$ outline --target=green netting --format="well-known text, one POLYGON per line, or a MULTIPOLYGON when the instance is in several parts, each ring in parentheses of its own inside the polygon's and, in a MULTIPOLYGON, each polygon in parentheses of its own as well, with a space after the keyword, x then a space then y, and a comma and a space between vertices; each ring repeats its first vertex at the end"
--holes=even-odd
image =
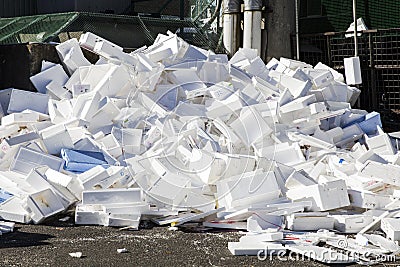
POLYGON ((218 46, 219 35, 210 35, 195 23, 190 20, 181 20, 170 18, 154 18, 134 16, 128 16, 88 13, 81 13, 73 12, 71 13, 52 14, 6 19, 0 19, 0 44, 24 43, 29 42, 60 42, 72 38, 78 38, 84 32, 90 31, 111 41, 126 48, 134 49, 145 45, 149 45, 153 43, 158 33, 175 32, 184 39, 190 43, 194 44, 206 49, 210 49, 220 52, 224 52, 223 48, 218 46))
POLYGON ((0 30, 1 32, 2 28, 8 25, 14 21, 14 18, 3 18, 5 19, 1 19, 0 22, 0 30))
MULTIPOLYGON (((348 0, 321 0, 321 8, 322 14, 319 16, 304 18, 300 19, 300 29, 302 33, 316 33, 332 31, 336 32, 341 31, 345 31, 353 21, 352 6, 352 1, 348 0)), ((375 29, 396 28, 400 27, 400 1, 386 0, 357 0, 357 17, 362 17, 370 29, 375 29)), ((304 3, 305 0, 300 1, 304 3)))
MULTIPOLYGON (((5 44, 19 43, 28 42, 39 42, 47 40, 51 36, 59 31, 67 24, 71 21, 71 19, 78 15, 74 13, 67 13, 65 14, 60 14, 44 15, 21 17, 15 18, 9 23, 0 29, 0 43, 5 44)), ((0 24, 4 20, 8 21, 11 19, 0 19, 0 24)))

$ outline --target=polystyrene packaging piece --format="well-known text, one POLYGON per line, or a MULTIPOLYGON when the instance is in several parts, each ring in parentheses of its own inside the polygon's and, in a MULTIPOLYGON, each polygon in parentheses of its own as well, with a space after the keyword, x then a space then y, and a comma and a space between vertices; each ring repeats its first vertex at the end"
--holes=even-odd
POLYGON ((140 148, 142 141, 142 135, 143 131, 140 129, 121 129, 120 136, 116 139, 120 142, 125 153, 133 154, 137 154, 140 153, 140 148))
MULTIPOLYGON (((43 174, 47 168, 46 172, 51 171, 59 173, 53 170, 46 167, 39 167, 34 169, 28 174, 26 178, 26 182, 30 184, 32 188, 38 191, 42 191, 46 189, 51 189, 59 198, 64 208, 67 208, 77 200, 65 186, 59 186, 60 183, 53 183, 53 179, 49 179, 52 178, 43 174)), ((68 180, 65 181, 68 183, 68 180)))
POLYGON ((2 126, 6 126, 10 125, 15 124, 21 127, 25 127, 30 123, 38 122, 39 120, 39 114, 37 113, 12 113, 14 114, 10 114, 1 118, 1 124, 2 126))
POLYGON ((247 255, 250 256, 276 255, 280 255, 285 254, 287 249, 281 244, 274 243, 258 242, 251 243, 251 244, 239 242, 228 242, 228 248, 232 255, 239 256, 247 255))
POLYGON ((84 66, 88 66, 91 64, 84 56, 80 47, 77 38, 73 38, 56 46, 56 49, 59 56, 63 62, 63 63, 66 67, 70 75, 71 74, 72 75, 79 67, 84 66))
POLYGON ((0 90, 0 105, 2 109, 0 113, 3 115, 7 115, 7 110, 8 108, 11 95, 11 93, 14 88, 6 88, 8 89, 4 89, 0 90))
POLYGON ((52 81, 62 86, 64 86, 66 82, 67 82, 69 78, 61 65, 58 64, 54 66, 31 77, 30 79, 33 84, 39 93, 41 93, 45 94, 46 92, 46 86, 52 81))
POLYGON ((21 199, 16 197, 13 197, 2 203, 0 203, 0 217, 5 220, 21 223, 30 223, 32 219, 30 215, 26 210, 24 206, 26 202, 21 199))
POLYGON ((339 82, 344 82, 344 78, 342 74, 326 65, 320 62, 313 68, 316 69, 329 70, 332 74, 335 80, 339 82))
POLYGON ((57 155, 60 154, 62 148, 73 148, 74 146, 71 137, 69 133, 64 125, 55 125, 50 127, 49 127, 41 131, 40 130, 41 137, 42 135, 43 142, 49 154, 57 155))
POLYGON ((84 172, 99 165, 108 166, 108 164, 104 157, 103 153, 99 152, 87 151, 78 150, 64 149, 64 147, 61 151, 61 155, 65 162, 65 169, 69 171, 80 173, 84 172))
POLYGON ((349 85, 354 85, 361 84, 362 82, 361 72, 360 61, 359 57, 351 57, 349 58, 345 58, 344 61, 345 73, 346 79, 346 83, 349 85))
POLYGON ((11 95, 8 107, 7 113, 9 114, 23 111, 28 109, 31 110, 36 111, 40 113, 47 114, 48 112, 48 104, 49 96, 46 94, 37 93, 14 89, 12 89, 11 95))
POLYGON ((5 233, 9 233, 14 231, 15 223, 11 222, 0 221, 0 232, 5 233))
POLYGON ((377 129, 378 125, 381 129, 382 128, 382 124, 380 116, 380 114, 376 112, 372 112, 365 115, 365 120, 359 123, 360 128, 368 135, 372 135, 376 133, 377 131, 377 129))
POLYGON ((361 91, 348 85, 362 83, 359 58, 345 59, 346 85, 342 74, 321 62, 314 66, 288 58, 273 59, 266 65, 253 49, 241 49, 229 60, 227 55, 214 53, 191 45, 173 33, 159 34, 152 45, 127 53, 120 46, 89 32, 81 35, 81 40, 71 39, 56 46, 62 65, 43 61, 41 71, 30 79, 38 92, 28 92, 11 88, 0 91, 0 219, 24 223, 40 223, 50 217, 75 207, 75 223, 82 225, 99 225, 138 230, 142 220, 151 220, 160 225, 171 224, 171 231, 183 227, 192 227, 248 230, 237 242, 229 242, 228 247, 232 254, 265 256, 290 250, 325 263, 349 263, 355 260, 343 254, 336 260, 329 257, 336 248, 353 253, 365 250, 378 257, 362 259, 369 264, 388 251, 398 252, 399 248, 394 242, 399 240, 400 180, 399 133, 385 134, 379 113, 352 108, 361 91), (101 58, 93 65, 85 58, 81 47, 97 54, 101 58), (366 234, 379 229, 385 232, 386 237, 366 234), (356 239, 336 232, 358 234, 356 239), (316 246, 322 241, 334 248, 316 246))
POLYGON ((10 170, 18 172, 26 175, 34 168, 40 166, 45 165, 54 170, 59 171, 63 168, 64 163, 63 159, 27 148, 23 147, 20 147, 11 165, 10 170))
POLYGON ((351 200, 351 206, 356 207, 370 209, 382 209, 386 207, 392 200, 390 196, 388 195, 380 195, 369 191, 363 190, 358 190, 352 189, 347 191, 351 200))
POLYGON ((75 224, 82 225, 106 225, 108 220, 108 218, 105 207, 102 205, 98 205, 94 204, 96 205, 77 205, 75 212, 75 224))
POLYGON ((154 199, 154 201, 161 204, 165 204, 173 206, 180 204, 189 192, 188 188, 190 184, 190 181, 184 177, 180 177, 176 175, 167 173, 165 176, 161 177, 155 181, 153 185, 149 188, 148 192, 150 196, 154 199))
MULTIPOLYGON (((108 41, 101 37, 94 34, 90 32, 85 32, 87 33, 82 34, 79 40, 79 42, 81 46, 90 50, 93 50, 97 42, 109 42, 110 44, 112 43, 108 41)), ((123 48, 114 44, 112 45, 118 48, 118 50, 122 51, 123 49, 123 48)))
POLYGON ((60 212, 64 210, 64 207, 61 202, 57 195, 50 189, 45 189, 45 190, 29 195, 27 199, 27 205, 30 211, 31 211, 31 215, 33 222, 37 224, 41 222, 45 219, 60 212))
POLYGON ((373 221, 373 217, 369 215, 363 215, 356 214, 352 215, 334 215, 332 216, 335 220, 334 226, 336 230, 337 230, 343 233, 357 233, 372 222, 373 221))
MULTIPOLYGON (((364 18, 358 18, 356 21, 356 26, 357 36, 361 36, 363 31, 368 30, 368 29, 363 19, 364 18)), ((345 37, 348 38, 354 37, 354 29, 355 27, 354 22, 352 22, 349 27, 346 31, 345 37)))
POLYGON ((87 190, 82 192, 82 204, 87 205, 100 204, 104 205, 119 204, 133 204, 137 203, 142 202, 142 190, 138 188, 122 189, 115 188, 113 189, 87 190))
POLYGON ((281 192, 276 180, 276 178, 273 172, 269 172, 265 173, 261 172, 262 173, 248 173, 217 182, 217 193, 220 205, 226 207, 227 209, 235 207, 247 206, 252 204, 277 198, 281 192))
POLYGON ((287 228, 294 231, 315 231, 321 229, 333 229, 334 227, 335 219, 331 217, 327 217, 328 213, 310 212, 312 213, 297 213, 290 215, 286 217, 287 223, 287 228))
POLYGON ((108 218, 107 226, 120 227, 129 227, 130 230, 138 230, 141 216, 140 214, 124 214, 120 215, 116 214, 111 214, 108 218))
POLYGON ((388 164, 372 161, 367 161, 358 172, 360 176, 366 177, 370 177, 376 179, 380 179, 384 182, 388 184, 397 185, 395 186, 400 186, 400 166, 392 164, 388 164))
POLYGON ((383 218, 381 221, 381 226, 382 230, 386 233, 386 237, 394 241, 396 241, 400 240, 400 219, 398 218, 383 218))
POLYGON ((282 227, 283 223, 283 216, 271 215, 267 215, 260 213, 256 213, 247 219, 247 231, 250 232, 261 233, 268 229, 279 229, 282 227))
POLYGON ((367 146, 376 153, 382 155, 394 155, 396 152, 390 139, 388 135, 384 133, 383 134, 381 130, 378 130, 379 134, 375 136, 371 137, 366 136, 365 139, 367 146))
POLYGON ((76 177, 68 175, 65 174, 50 168, 44 172, 46 179, 59 189, 62 193, 71 198, 71 194, 73 195, 73 199, 70 200, 73 202, 77 199, 80 199, 81 195, 81 193, 83 190, 82 185, 77 181, 76 177))
POLYGON ((347 194, 347 188, 346 184, 344 180, 336 180, 334 181, 330 181, 323 184, 317 184, 304 187, 295 188, 287 191, 286 195, 291 199, 295 201, 302 200, 313 200, 313 206, 310 210, 317 211, 325 211, 343 207, 349 206, 350 204, 349 198, 347 194))
POLYGON ((85 190, 93 189, 94 188, 96 184, 109 177, 107 170, 101 165, 98 165, 82 173, 77 176, 85 190))
POLYGON ((263 242, 267 241, 267 242, 283 240, 284 236, 283 232, 279 231, 265 231, 265 232, 258 234, 249 234, 240 238, 240 242, 244 243, 263 242))

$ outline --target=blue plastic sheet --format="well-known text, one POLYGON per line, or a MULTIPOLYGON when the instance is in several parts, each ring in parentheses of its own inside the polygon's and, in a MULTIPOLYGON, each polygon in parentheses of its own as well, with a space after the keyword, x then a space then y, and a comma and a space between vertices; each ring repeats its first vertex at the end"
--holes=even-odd
POLYGON ((101 165, 105 167, 108 167, 107 161, 105 159, 103 153, 99 152, 87 151, 67 149, 61 149, 61 157, 65 160, 65 164, 64 169, 72 172, 81 173, 91 169, 92 168, 101 165))
POLYGON ((0 189, 0 203, 2 203, 9 199, 10 198, 14 196, 12 194, 8 192, 3 189, 0 189))

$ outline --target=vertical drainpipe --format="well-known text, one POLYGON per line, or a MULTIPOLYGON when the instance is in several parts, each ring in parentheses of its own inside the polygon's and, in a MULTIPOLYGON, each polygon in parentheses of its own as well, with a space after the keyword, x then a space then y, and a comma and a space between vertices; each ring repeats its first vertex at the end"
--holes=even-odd
POLYGON ((300 44, 299 27, 299 0, 295 0, 295 14, 296 36, 296 59, 299 60, 300 60, 300 44))
POLYGON ((257 49, 259 56, 261 52, 261 31, 262 9, 262 0, 244 0, 244 18, 243 41, 243 47, 248 48, 257 49))
POLYGON ((353 12, 354 28, 354 36, 355 52, 355 57, 359 56, 358 55, 358 45, 357 40, 358 42, 357 37, 357 22, 356 5, 356 0, 353 0, 353 12))
POLYGON ((228 54, 231 56, 237 51, 240 45, 240 24, 241 0, 224 0, 223 19, 223 42, 228 54))

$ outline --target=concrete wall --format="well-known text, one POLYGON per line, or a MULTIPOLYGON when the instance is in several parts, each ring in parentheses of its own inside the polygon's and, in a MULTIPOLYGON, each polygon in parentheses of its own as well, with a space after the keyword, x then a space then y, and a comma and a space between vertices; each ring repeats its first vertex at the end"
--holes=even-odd
POLYGON ((266 32, 267 36, 266 41, 266 53, 265 60, 269 61, 270 58, 275 57, 292 57, 291 48, 291 39, 290 35, 295 33, 295 0, 269 0, 267 6, 267 7, 271 12, 266 14, 267 27, 266 32))

